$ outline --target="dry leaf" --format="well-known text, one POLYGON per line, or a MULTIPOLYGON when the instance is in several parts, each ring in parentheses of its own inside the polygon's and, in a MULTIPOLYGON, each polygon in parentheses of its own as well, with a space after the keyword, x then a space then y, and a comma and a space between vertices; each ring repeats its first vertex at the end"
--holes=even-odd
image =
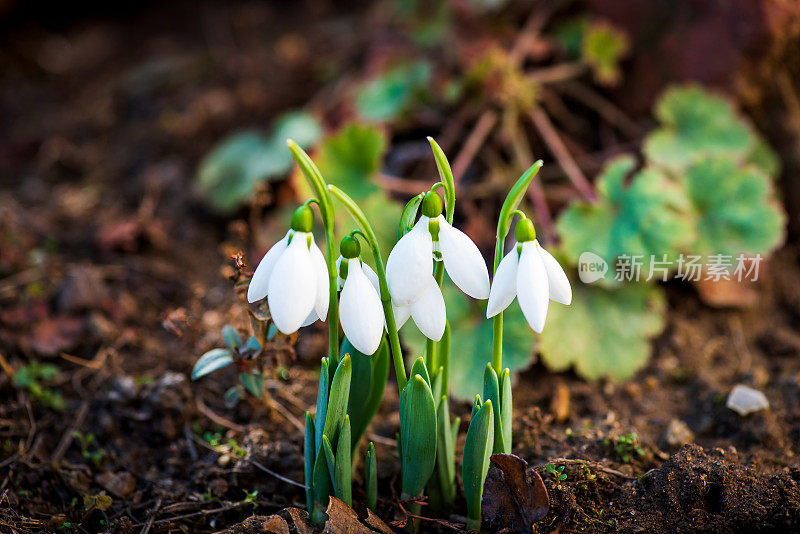
POLYGON ((512 532, 531 532, 534 524, 545 517, 549 509, 549 497, 541 477, 520 458, 510 454, 493 454, 490 461, 496 468, 490 469, 485 484, 482 505, 484 519, 490 531, 506 530, 512 532))
POLYGON ((329 518, 324 527, 323 534, 374 534, 374 531, 368 528, 361 523, 355 511, 345 503, 339 499, 331 496, 329 504, 326 512, 329 518))

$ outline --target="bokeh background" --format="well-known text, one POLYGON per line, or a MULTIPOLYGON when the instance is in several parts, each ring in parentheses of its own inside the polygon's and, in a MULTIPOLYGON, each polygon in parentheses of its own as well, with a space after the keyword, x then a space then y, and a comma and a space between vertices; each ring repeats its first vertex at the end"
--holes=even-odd
MULTIPOLYGON (((0 5, 0 388, 0 524, 15 531, 217 531, 302 503, 302 490, 263 472, 263 467, 302 481, 302 418, 314 404, 319 359, 325 351, 325 327, 319 323, 292 337, 274 336, 260 356, 191 382, 192 366, 203 353, 223 345, 222 327, 229 324, 248 337, 258 307, 246 308, 241 288, 267 248, 286 232, 290 212, 310 194, 284 143, 290 136, 310 152, 328 181, 345 189, 363 206, 380 236, 385 258, 393 244, 403 203, 438 180, 426 136, 434 136, 450 159, 457 184, 456 222, 491 260, 497 213, 508 188, 534 160, 545 163, 522 205, 536 223, 539 240, 566 265, 576 297, 570 308, 552 304, 544 334, 534 335, 515 306, 506 315, 505 362, 515 373, 515 452, 542 471, 551 494, 551 512, 536 528, 586 530, 690 527, 796 525, 800 494, 795 456, 800 442, 800 273, 797 236, 800 205, 800 5, 790 0, 674 1, 595 0, 546 2, 487 0, 343 2, 127 2, 103 5, 3 1, 0 5), (645 279, 651 254, 673 262, 667 281, 581 283, 577 276, 578 257, 591 250, 613 266, 620 254, 642 254, 645 279), (758 281, 674 278, 680 255, 729 256, 732 272, 739 254, 760 255, 758 281), (762 392, 770 405, 744 417, 725 405, 737 383, 762 392), (563 481, 542 470, 555 461, 571 474, 563 481), (605 466, 590 478, 579 461, 605 466), (654 468, 653 483, 630 483, 654 468)), ((491 352, 491 329, 481 306, 445 284, 453 341, 451 392, 465 418, 491 352)), ((398 511, 389 497, 397 469, 392 443, 397 427, 395 392, 388 386, 383 407, 367 437, 378 445, 386 522, 398 511)), ((420 354, 423 340, 410 323, 400 331, 408 356, 420 354)), ((342 210, 337 231, 344 236, 352 224, 342 210)))

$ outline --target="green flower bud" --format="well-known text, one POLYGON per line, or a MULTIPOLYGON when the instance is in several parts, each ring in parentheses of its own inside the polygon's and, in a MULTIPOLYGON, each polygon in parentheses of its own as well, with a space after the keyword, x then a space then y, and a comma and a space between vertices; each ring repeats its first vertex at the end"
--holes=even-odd
POLYGON ((422 204, 422 214, 432 219, 437 217, 442 214, 443 208, 443 204, 441 198, 437 192, 433 191, 430 191, 425 194, 422 204))
POLYGON ((313 228, 314 217, 312 209, 308 205, 304 205, 297 208, 292 216, 291 223, 291 229, 298 232, 310 233, 313 228))
POLYGON ((536 234, 533 222, 530 219, 524 218, 518 221, 515 228, 515 239, 521 243, 534 240, 536 238, 536 234))
POLYGON ((348 235, 341 240, 340 247, 340 251, 342 256, 347 259, 350 259, 359 257, 361 250, 360 245, 356 237, 352 235, 348 235))

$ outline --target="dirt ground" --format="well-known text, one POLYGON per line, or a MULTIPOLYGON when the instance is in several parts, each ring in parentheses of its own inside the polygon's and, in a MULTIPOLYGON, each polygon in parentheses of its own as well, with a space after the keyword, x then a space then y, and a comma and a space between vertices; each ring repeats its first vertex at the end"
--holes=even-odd
MULTIPOLYGON (((264 249, 253 242, 244 213, 225 219, 209 213, 192 194, 191 183, 197 162, 225 133, 248 126, 263 127, 279 111, 303 105, 324 89, 307 68, 319 56, 336 57, 330 36, 357 22, 357 5, 330 23, 325 11, 305 13, 320 31, 303 33, 299 12, 248 4, 232 9, 205 2, 189 20, 180 9, 152 6, 124 17, 76 18, 65 23, 4 21, 9 28, 2 33, 0 102, 0 352, 15 370, 32 361, 55 364, 60 372, 39 388, 15 387, 6 368, 0 378, 0 532, 154 532, 263 531, 269 515, 303 506, 303 471, 301 423, 305 410, 316 402, 316 363, 324 348, 324 331, 301 337, 296 349, 285 343, 270 347, 286 366, 286 376, 267 382, 275 403, 270 409, 249 400, 229 409, 222 398, 237 376, 230 368, 191 384, 188 374, 199 355, 220 344, 220 327, 231 323, 246 332, 250 321, 232 288, 233 254, 244 249, 251 266, 264 249), (70 47, 62 47, 59 34, 69 34, 70 47)), ((668 326, 655 343, 652 362, 628 384, 588 383, 569 373, 555 375, 538 363, 519 376, 515 394, 515 451, 542 475, 552 506, 536 531, 717 532, 800 531, 800 278, 799 248, 792 239, 770 261, 759 284, 757 305, 745 310, 714 310, 703 304, 692 286, 670 282, 668 326), (770 409, 743 417, 725 407, 727 394, 741 382, 765 393, 770 409), (563 481, 545 469, 564 466, 563 481), (628 446, 618 440, 636 434, 628 446)), ((401 515, 396 498, 398 463, 392 441, 398 426, 396 393, 391 383, 368 437, 377 443, 381 496, 379 517, 389 524, 401 515)), ((424 508, 422 514, 440 521, 423 521, 421 532, 459 529, 463 516, 440 517, 424 508)), ((468 419, 469 405, 455 404, 454 411, 468 419)), ((363 500, 361 480, 354 487, 355 501, 363 500)), ((289 196, 283 185, 274 196, 289 196)))

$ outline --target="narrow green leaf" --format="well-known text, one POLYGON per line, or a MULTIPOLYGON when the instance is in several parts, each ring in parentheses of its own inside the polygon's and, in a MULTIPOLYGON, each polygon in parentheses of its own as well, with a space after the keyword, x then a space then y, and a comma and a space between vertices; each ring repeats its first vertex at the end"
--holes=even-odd
POLYGON ((260 373, 240 373, 239 377, 241 382, 249 392, 257 398, 261 398, 263 395, 263 375, 260 373))
POLYGON ((337 443, 335 476, 337 493, 336 491, 336 496, 350 506, 352 506, 351 441, 351 428, 349 416, 345 415, 340 435, 337 443))
POLYGON ((471 412, 471 421, 476 415, 477 411, 481 408, 482 404, 482 400, 479 394, 476 394, 474 400, 471 412))
POLYGON ((492 401, 487 399, 470 422, 466 438, 463 456, 462 474, 468 519, 467 530, 479 530, 481 522, 481 506, 484 483, 488 472, 494 439, 494 426, 492 401))
POLYGON ((437 468, 442 496, 445 503, 450 504, 454 501, 456 493, 455 472, 455 447, 451 430, 450 418, 448 401, 446 395, 442 395, 439 404, 437 412, 437 468))
POLYGON ((442 396, 442 385, 444 368, 440 366, 436 372, 431 385, 432 392, 434 399, 439 400, 442 396))
POLYGON ((398 240, 411 230, 415 223, 419 207, 424 197, 424 193, 420 193, 414 197, 407 203, 403 209, 398 227, 398 240))
POLYGON ((233 362, 232 354, 228 349, 217 348, 207 352, 200 357, 193 368, 191 379, 195 380, 217 370, 225 367, 233 362))
POLYGON ((233 326, 229 325, 224 325, 222 332, 223 340, 226 346, 231 350, 242 346, 243 342, 242 338, 233 326))
MULTIPOLYGON (((329 470, 323 441, 317 451, 314 465, 313 478, 313 490, 315 506, 314 508, 315 512, 319 510, 317 502, 321 506, 323 511, 327 506, 329 501, 329 497, 332 492, 333 487, 329 470)), ((318 516, 314 521, 318 523, 318 516)))
POLYGON ((360 439, 376 413, 383 395, 388 376, 390 362, 388 342, 385 336, 378 349, 374 355, 370 356, 358 352, 346 338, 342 342, 341 357, 348 352, 351 356, 353 367, 350 392, 347 412, 350 416, 352 432, 352 441, 351 446, 354 452, 360 439))
POLYGON ((458 433, 460 428, 461 418, 457 417, 452 423, 451 428, 451 439, 454 446, 458 439, 458 433))
POLYGON ((316 426, 315 449, 318 451, 322 444, 323 431, 327 417, 328 405, 328 401, 330 389, 329 374, 329 363, 328 358, 323 357, 321 361, 320 376, 316 410, 316 426))
POLYGON ((420 356, 414 363, 411 370, 410 377, 418 374, 423 378, 430 388, 431 383, 431 379, 426 367, 424 359, 420 356))
POLYGON ((255 336, 251 336, 248 340, 245 345, 245 348, 255 352, 257 352, 261 350, 261 346, 258 340, 255 336))
POLYGON ((453 222, 455 199, 455 185, 451 167, 447 158, 443 151, 432 137, 427 138, 432 149, 441 181, 445 188, 445 196, 446 218, 449 223, 453 222))
POLYGON ((351 356, 346 355, 340 362, 332 381, 330 396, 328 402, 328 409, 324 426, 324 433, 333 443, 337 440, 344 420, 348 403, 351 382, 352 366, 351 356))
POLYGON ((494 414, 493 418, 494 422, 494 438, 493 453, 504 453, 506 448, 503 439, 502 422, 500 414, 500 409, 501 405, 500 398, 500 392, 498 378, 491 364, 487 364, 485 368, 483 392, 486 402, 491 401, 494 414))
POLYGON ((329 477, 332 483, 333 489, 333 494, 338 497, 340 493, 339 488, 339 482, 336 476, 336 460, 331 443, 327 436, 328 435, 323 435, 323 449, 324 453, 329 477))
POLYGON ((507 367, 500 376, 500 388, 501 406, 500 410, 501 426, 501 430, 503 434, 503 443, 505 448, 504 453, 511 454, 512 446, 512 418, 513 414, 512 391, 511 384, 510 371, 507 367))
POLYGON ((310 515, 313 511, 314 500, 313 489, 313 478, 314 466, 316 458, 315 439, 315 427, 313 418, 310 412, 307 411, 305 421, 304 450, 304 472, 305 478, 307 507, 310 515))
POLYGON ((435 467, 437 442, 436 429, 436 412, 435 403, 429 385, 420 374, 416 374, 408 382, 401 395, 399 412, 400 412, 402 452, 402 491, 405 496, 417 496, 421 494, 435 467))
POLYGON ((377 487, 378 483, 377 478, 377 460, 374 443, 370 442, 366 453, 365 472, 366 500, 366 507, 374 511, 377 509, 377 487))

